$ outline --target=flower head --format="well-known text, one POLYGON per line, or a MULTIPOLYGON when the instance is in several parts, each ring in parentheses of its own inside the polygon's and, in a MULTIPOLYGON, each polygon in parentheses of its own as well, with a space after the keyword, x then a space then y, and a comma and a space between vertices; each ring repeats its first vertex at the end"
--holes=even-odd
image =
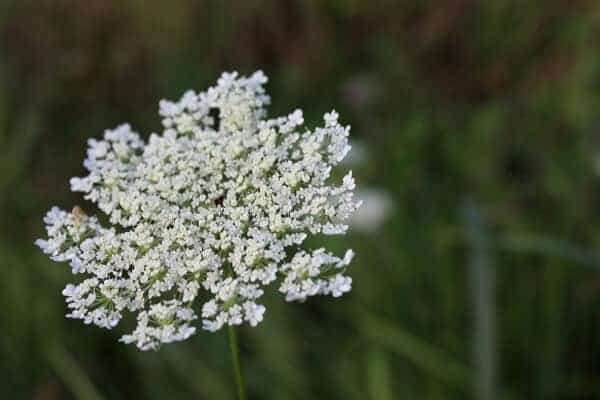
POLYGON ((90 172, 86 177, 71 179, 71 189, 82 193, 109 217, 106 225, 76 207, 71 213, 54 208, 45 217, 48 239, 35 242, 55 261, 69 261, 74 274, 83 274, 87 278, 77 285, 68 284, 63 292, 70 311, 66 316, 107 328, 115 327, 127 311, 136 314, 137 326, 133 332, 122 337, 123 342, 134 343, 142 350, 155 349, 162 343, 184 340, 195 332, 194 322, 199 318, 204 329, 215 331, 226 325, 237 325, 247 322, 253 327, 263 320, 265 307, 258 302, 266 286, 275 281, 289 302, 320 294, 338 297, 351 289, 351 279, 343 274, 353 255, 351 250, 340 258, 322 249, 307 250, 300 247, 309 234, 339 235, 347 231, 346 220, 359 204, 353 200, 354 180, 350 171, 338 185, 330 182, 331 171, 349 152, 348 138, 349 128, 339 124, 337 112, 325 113, 323 126, 311 130, 304 128, 302 112, 297 110, 285 117, 267 119, 265 106, 270 102, 263 86, 268 79, 260 71, 247 78, 233 73, 223 74, 215 86, 202 93, 186 92, 178 102, 161 100, 159 110, 164 128, 162 135, 152 134, 146 142, 126 124, 105 132, 103 140, 90 139, 85 168, 90 172))

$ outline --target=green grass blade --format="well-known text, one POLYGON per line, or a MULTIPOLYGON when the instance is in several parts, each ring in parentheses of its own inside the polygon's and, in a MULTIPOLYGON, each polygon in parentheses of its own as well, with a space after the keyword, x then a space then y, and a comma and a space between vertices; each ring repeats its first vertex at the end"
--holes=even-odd
POLYGON ((366 311, 359 322, 359 328, 366 337, 389 351, 398 355, 410 361, 427 373, 445 382, 464 389, 470 385, 472 374, 466 366, 454 360, 443 351, 431 345, 422 339, 406 331, 396 324, 381 318, 373 316, 366 311))
POLYGON ((72 393, 75 398, 79 400, 104 400, 104 398, 96 388, 91 380, 67 350, 58 345, 46 347, 44 350, 46 357, 54 371, 72 393))
POLYGON ((392 394, 391 380, 389 366, 389 362, 384 351, 376 347, 374 347, 368 350, 366 358, 367 372, 367 382, 369 395, 372 400, 391 400, 394 398, 392 394))

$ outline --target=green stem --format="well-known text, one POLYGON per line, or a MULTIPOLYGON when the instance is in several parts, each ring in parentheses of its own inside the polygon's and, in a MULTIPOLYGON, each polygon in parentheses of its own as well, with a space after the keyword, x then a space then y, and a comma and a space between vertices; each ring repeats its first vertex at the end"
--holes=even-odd
POLYGON ((246 400, 244 381, 242 376, 238 344, 236 331, 234 326, 229 325, 228 328, 229 343, 232 356, 232 359, 235 377, 237 387, 238 397, 239 400, 246 400))

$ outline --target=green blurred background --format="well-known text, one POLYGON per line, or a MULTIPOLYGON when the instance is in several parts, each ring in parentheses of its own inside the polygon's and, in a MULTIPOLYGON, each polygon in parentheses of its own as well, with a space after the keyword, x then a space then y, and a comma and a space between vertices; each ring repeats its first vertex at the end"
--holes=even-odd
POLYGON ((286 304, 278 294, 268 295, 266 320, 257 328, 241 329, 242 359, 251 399, 600 399, 600 1, 584 0, 308 1, 4 1, 0 3, 0 399, 233 399, 235 395, 226 334, 201 332, 188 341, 145 354, 116 341, 126 328, 107 331, 64 318, 63 286, 72 279, 68 266, 50 262, 32 243, 43 234, 42 216, 51 205, 83 204, 80 196, 69 192, 68 178, 82 175, 87 140, 126 120, 145 134, 161 128, 156 108, 159 98, 178 98, 185 89, 204 89, 226 69, 248 73, 261 68, 271 78, 268 87, 273 99, 270 115, 280 115, 301 106, 310 125, 334 106, 351 128, 357 150, 349 165, 371 202, 348 236, 325 243, 336 252, 352 246, 358 255, 351 271, 355 290, 343 299, 313 298, 303 304, 286 304))

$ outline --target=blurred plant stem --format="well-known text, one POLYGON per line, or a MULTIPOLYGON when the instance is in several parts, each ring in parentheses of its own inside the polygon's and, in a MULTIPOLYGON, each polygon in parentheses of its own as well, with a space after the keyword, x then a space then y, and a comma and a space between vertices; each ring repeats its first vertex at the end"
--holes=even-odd
POLYGON ((234 372, 238 394, 238 400, 246 400, 246 397, 244 383, 241 371, 241 367, 239 353, 239 349, 236 330, 234 326, 229 325, 228 328, 229 343, 231 352, 234 372))
POLYGON ((488 237, 484 222, 478 207, 473 201, 465 201, 463 208, 463 216, 466 227, 471 256, 469 264, 469 271, 471 283, 471 295, 473 311, 473 330, 474 334, 473 351, 475 370, 475 378, 474 382, 475 398, 481 400, 494 400, 496 396, 496 346, 494 313, 495 309, 495 276, 489 250, 488 237))

